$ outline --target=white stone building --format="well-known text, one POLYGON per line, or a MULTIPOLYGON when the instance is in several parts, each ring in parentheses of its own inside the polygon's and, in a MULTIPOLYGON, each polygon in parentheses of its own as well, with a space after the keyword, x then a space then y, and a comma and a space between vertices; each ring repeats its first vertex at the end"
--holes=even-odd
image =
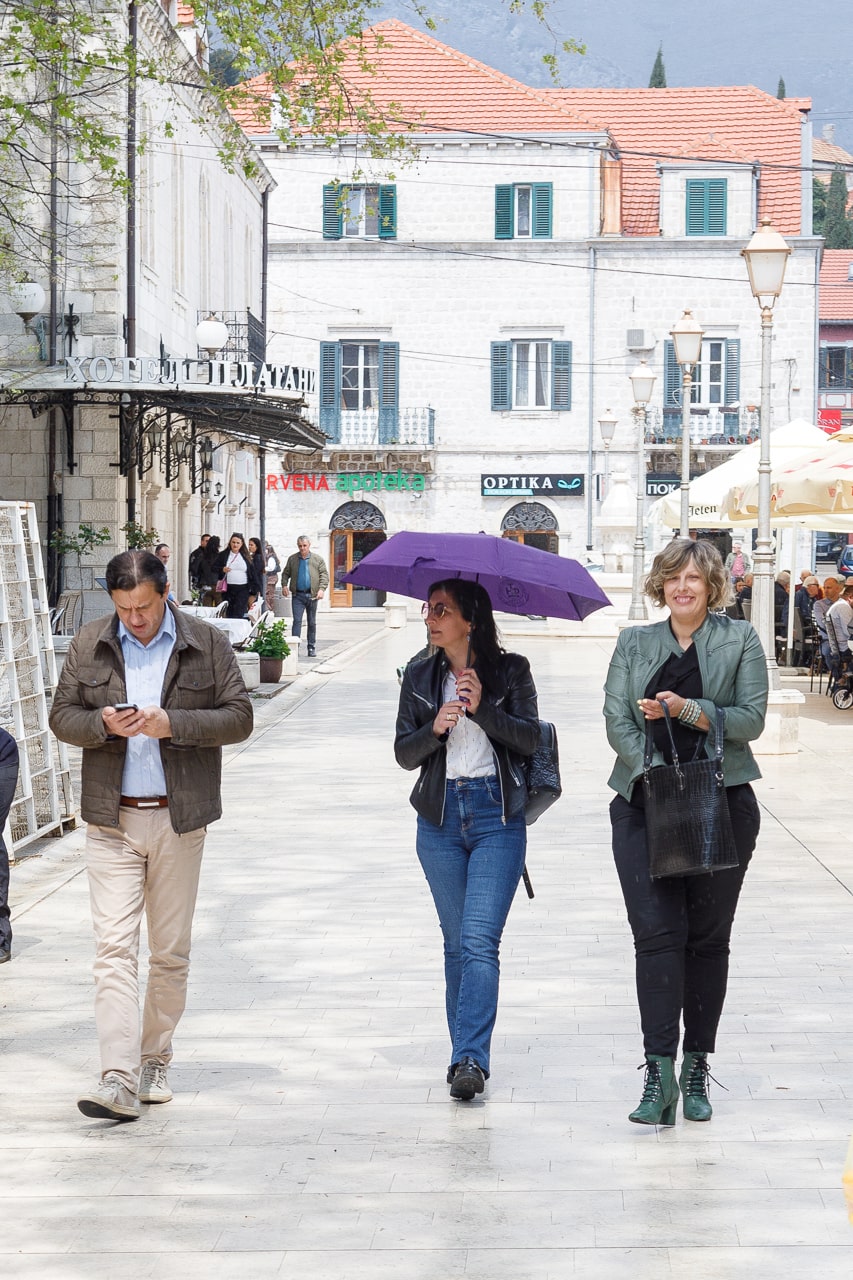
MULTIPOLYGON (((226 122, 191 88, 193 60, 204 62, 206 46, 189 7, 166 1, 138 6, 140 54, 176 68, 169 89, 140 77, 137 83, 136 134, 139 149, 132 201, 126 202, 61 153, 60 203, 54 223, 55 281, 50 285, 49 228, 44 229, 45 257, 26 262, 30 280, 44 287, 46 303, 25 330, 15 296, 0 297, 0 469, 3 497, 35 501, 45 543, 57 527, 73 535, 82 523, 109 529, 110 541, 78 564, 72 555, 64 565, 64 585, 84 588, 88 614, 104 613, 108 600, 93 584, 108 559, 128 544, 121 527, 129 520, 156 532, 172 549, 173 590, 180 599, 188 594, 187 560, 201 533, 258 535, 262 532, 264 496, 260 445, 316 444, 320 436, 301 416, 302 396, 314 377, 315 352, 308 373, 297 374, 284 346, 278 347, 288 370, 265 367, 264 253, 268 200, 274 181, 261 162, 248 177, 238 165, 228 172, 218 158, 226 122), (227 344, 210 353, 198 347, 196 325, 211 312, 227 325, 227 344)), ((117 116, 128 122, 126 97, 112 103, 117 116)))
MULTIPOLYGON (((385 42, 372 53, 374 97, 395 107, 412 149, 410 161, 372 162, 356 137, 332 147, 309 135, 286 147, 261 122, 243 121, 276 185, 270 204, 269 354, 320 370, 309 413, 330 438, 312 460, 287 450, 267 477, 267 527, 280 552, 305 532, 334 565, 331 607, 375 602, 343 584, 340 574, 381 538, 403 528, 501 531, 579 558, 596 557, 604 455, 596 421, 608 409, 619 418, 610 467, 638 476, 638 445, 628 373, 644 357, 658 377, 648 414, 646 483, 652 496, 674 481, 680 453, 680 376, 667 335, 687 307, 706 332, 691 416, 693 470, 702 470, 755 436, 760 395, 760 320, 740 252, 762 216, 769 216, 793 249, 775 323, 773 410, 776 422, 815 415, 816 276, 821 242, 811 236, 808 102, 775 99, 753 88, 658 90, 533 90, 392 19, 377 26, 385 42)), ((366 84, 352 65, 351 91, 366 84)))

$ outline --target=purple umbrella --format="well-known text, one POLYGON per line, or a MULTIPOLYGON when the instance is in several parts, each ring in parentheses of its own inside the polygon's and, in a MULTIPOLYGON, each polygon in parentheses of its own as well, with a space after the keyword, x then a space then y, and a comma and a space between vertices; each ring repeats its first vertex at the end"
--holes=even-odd
POLYGON ((611 603, 586 569, 575 560, 564 558, 511 540, 486 534, 422 533, 403 531, 392 536, 364 557, 343 579, 355 585, 426 600, 431 583, 446 578, 460 578, 480 583, 487 590, 494 609, 512 613, 539 615, 579 620, 611 603))

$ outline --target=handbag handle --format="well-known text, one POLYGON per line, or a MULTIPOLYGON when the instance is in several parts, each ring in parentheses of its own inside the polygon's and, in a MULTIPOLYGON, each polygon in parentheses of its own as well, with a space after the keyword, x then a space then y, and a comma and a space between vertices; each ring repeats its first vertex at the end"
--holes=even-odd
MULTIPOLYGON (((714 760, 717 767, 717 779, 720 783, 723 778, 724 738, 724 714, 721 708, 715 707, 714 760)), ((644 774, 648 775, 652 765, 654 746, 652 721, 645 720, 645 744, 643 766, 644 774)), ((670 741, 673 767, 680 769, 679 759, 672 729, 671 714, 668 705, 661 701, 666 726, 670 741)), ((694 759, 698 756, 701 743, 697 742, 694 759)))

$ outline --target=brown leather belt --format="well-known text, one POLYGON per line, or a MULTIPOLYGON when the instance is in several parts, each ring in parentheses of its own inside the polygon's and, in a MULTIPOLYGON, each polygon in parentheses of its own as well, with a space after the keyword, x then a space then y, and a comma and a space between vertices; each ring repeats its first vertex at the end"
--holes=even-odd
POLYGON ((168 796, 142 797, 127 796, 121 795, 119 804, 123 807, 130 807, 138 809, 143 809, 164 808, 168 807, 168 796))

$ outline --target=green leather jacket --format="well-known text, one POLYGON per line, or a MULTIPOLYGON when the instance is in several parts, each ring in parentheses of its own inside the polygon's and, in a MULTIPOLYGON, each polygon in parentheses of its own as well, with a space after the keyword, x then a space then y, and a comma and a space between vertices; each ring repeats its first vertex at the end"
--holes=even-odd
MULTIPOLYGON (((694 635, 702 681, 703 697, 699 700, 708 719, 713 723, 718 706, 725 714, 724 770, 727 787, 748 782, 762 776, 748 744, 763 732, 767 701, 768 685, 765 655, 757 634, 749 623, 710 613, 694 635)), ((606 678, 604 711, 607 737, 618 758, 607 784, 629 801, 634 782, 642 775, 645 738, 645 720, 637 704, 645 695, 648 682, 670 654, 682 652, 666 620, 650 626, 629 628, 620 633, 606 678)), ((713 756, 713 735, 708 735, 706 753, 713 756)), ((665 763, 657 751, 652 764, 665 763)))

